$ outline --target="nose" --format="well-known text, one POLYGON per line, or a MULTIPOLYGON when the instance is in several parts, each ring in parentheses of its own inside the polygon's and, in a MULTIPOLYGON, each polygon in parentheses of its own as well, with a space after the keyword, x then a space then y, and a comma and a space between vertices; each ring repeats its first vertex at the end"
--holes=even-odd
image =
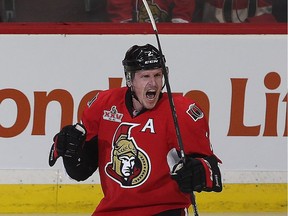
POLYGON ((156 86, 156 78, 153 76, 151 76, 149 82, 152 86, 156 86))

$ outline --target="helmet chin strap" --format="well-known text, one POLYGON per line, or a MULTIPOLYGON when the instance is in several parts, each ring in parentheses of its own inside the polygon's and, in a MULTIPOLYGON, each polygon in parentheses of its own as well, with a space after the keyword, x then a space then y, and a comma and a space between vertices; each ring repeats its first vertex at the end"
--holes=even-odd
POLYGON ((130 89, 132 97, 133 100, 133 98, 135 99, 140 103, 139 99, 138 98, 133 89, 132 81, 131 72, 128 72, 126 75, 126 84, 130 89))
POLYGON ((131 84, 130 87, 129 86, 131 92, 131 96, 133 109, 133 115, 134 117, 138 115, 141 110, 144 109, 144 107, 139 100, 139 99, 135 93, 134 89, 133 91, 133 87, 131 84), (136 108, 138 107, 135 107, 136 105, 134 101, 133 100, 134 98, 137 102, 136 103, 139 102, 139 105, 140 103, 142 107, 140 111, 139 109, 136 108))
MULTIPOLYGON (((166 85, 166 84, 165 80, 164 83, 161 89, 161 92, 163 90, 166 85)), ((166 70, 168 76, 169 73, 169 69, 166 65, 166 70)), ((165 79, 165 78, 164 77, 164 79, 165 79)))
POLYGON ((134 98, 135 99, 141 104, 138 98, 133 89, 133 88, 132 84, 130 87, 132 98, 133 99, 134 98))

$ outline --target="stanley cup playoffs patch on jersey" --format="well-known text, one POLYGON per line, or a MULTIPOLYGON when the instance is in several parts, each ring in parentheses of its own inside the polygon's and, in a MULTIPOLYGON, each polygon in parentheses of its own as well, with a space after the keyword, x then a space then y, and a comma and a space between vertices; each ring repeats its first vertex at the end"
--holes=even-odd
POLYGON ((139 125, 137 124, 122 123, 116 130, 112 142, 111 161, 106 164, 105 171, 108 176, 113 180, 118 183, 119 183, 122 188, 132 188, 137 187, 141 185, 146 181, 150 174, 151 168, 150 160, 148 156, 145 151, 138 147, 135 140, 131 135, 131 129, 139 125))
POLYGON ((202 111, 199 107, 198 108, 194 102, 193 104, 189 105, 189 107, 186 112, 195 122, 200 119, 204 117, 204 115, 202 111))
POLYGON ((104 110, 103 117, 104 120, 112 121, 117 122, 121 122, 123 115, 123 114, 118 112, 117 107, 113 105, 110 110, 104 110))

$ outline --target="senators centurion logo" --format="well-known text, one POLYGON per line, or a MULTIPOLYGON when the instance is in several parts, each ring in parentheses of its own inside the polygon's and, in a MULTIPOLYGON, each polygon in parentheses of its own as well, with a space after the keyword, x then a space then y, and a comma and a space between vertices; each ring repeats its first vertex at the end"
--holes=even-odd
POLYGON ((106 164, 105 171, 106 173, 111 179, 120 184, 121 187, 126 188, 133 188, 139 186, 144 183, 147 179, 150 173, 151 168, 150 163, 149 157, 147 155, 142 149, 138 147, 135 141, 131 135, 131 130, 139 124, 122 123, 116 130, 112 141, 111 160, 110 162, 106 164))

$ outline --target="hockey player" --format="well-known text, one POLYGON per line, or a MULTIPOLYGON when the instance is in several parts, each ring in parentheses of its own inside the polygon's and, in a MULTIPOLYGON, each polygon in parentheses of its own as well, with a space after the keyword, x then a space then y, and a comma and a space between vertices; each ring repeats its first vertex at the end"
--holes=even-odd
POLYGON ((123 62, 127 86, 100 92, 89 102, 83 114, 81 123, 65 126, 54 138, 54 143, 51 149, 49 163, 52 167, 58 158, 62 155, 65 168, 70 177, 79 181, 83 181, 93 174, 98 167, 104 196, 92 216, 136 216, 150 216, 154 215, 163 216, 174 216, 187 215, 187 209, 190 204, 190 193, 194 191, 215 191, 219 193, 222 189, 221 176, 218 164, 220 160, 214 155, 209 138, 209 128, 204 114, 195 101, 178 95, 173 96, 182 135, 183 143, 186 155, 186 163, 179 159, 179 149, 173 124, 173 119, 171 115, 167 93, 162 93, 163 85, 163 74, 159 51, 153 46, 149 44, 142 46, 135 45, 127 51, 123 62))

